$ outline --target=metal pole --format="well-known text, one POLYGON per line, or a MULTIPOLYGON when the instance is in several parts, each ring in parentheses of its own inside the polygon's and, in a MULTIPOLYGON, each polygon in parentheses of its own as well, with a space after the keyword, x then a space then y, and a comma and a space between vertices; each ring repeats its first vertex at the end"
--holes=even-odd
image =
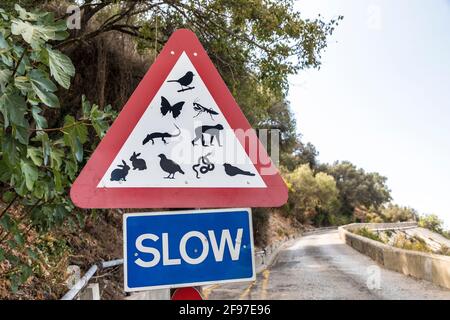
POLYGON ((123 263, 123 259, 115 259, 117 260, 105 261, 107 262, 102 262, 102 268, 106 268, 113 267, 118 265, 122 265, 123 263))
MULTIPOLYGON (((93 265, 85 274, 84 276, 80 278, 77 282, 61 299, 62 300, 73 300, 82 289, 87 285, 89 281, 99 269, 98 265, 93 265)), ((99 265, 102 269, 116 266, 124 264, 123 263, 123 259, 115 259, 117 260, 106 261, 99 263, 99 265)))
POLYGON ((93 265, 86 273, 83 277, 81 277, 79 281, 60 299, 63 300, 73 300, 74 298, 79 292, 88 282, 91 277, 95 274, 98 269, 97 265, 93 265))

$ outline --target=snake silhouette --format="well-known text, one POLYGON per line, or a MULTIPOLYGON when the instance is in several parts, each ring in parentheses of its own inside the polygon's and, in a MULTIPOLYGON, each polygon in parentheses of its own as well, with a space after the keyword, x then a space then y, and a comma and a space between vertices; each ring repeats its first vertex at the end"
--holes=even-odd
POLYGON ((196 174, 196 178, 200 180, 199 173, 196 168, 200 167, 199 171, 200 171, 200 173, 205 174, 210 171, 214 170, 215 166, 208 158, 211 154, 212 153, 209 153, 204 156, 201 156, 198 160, 198 164, 192 166, 193 169, 196 174))

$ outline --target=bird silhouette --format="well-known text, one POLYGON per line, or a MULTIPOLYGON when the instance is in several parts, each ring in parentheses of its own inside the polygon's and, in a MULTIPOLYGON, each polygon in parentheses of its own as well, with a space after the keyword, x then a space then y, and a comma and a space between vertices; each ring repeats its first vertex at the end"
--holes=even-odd
POLYGON ((180 84, 182 89, 177 92, 182 92, 182 91, 194 89, 194 87, 190 87, 188 86, 192 83, 194 75, 193 72, 189 71, 185 74, 185 75, 177 80, 169 80, 166 82, 176 82, 180 84))
POLYGON ((225 173, 230 176, 242 175, 251 176, 255 176, 255 174, 248 171, 245 171, 237 167, 231 165, 227 163, 224 163, 225 173))
POLYGON ((175 161, 169 159, 163 154, 159 154, 158 157, 160 157, 160 165, 163 171, 164 171, 170 174, 164 178, 169 179, 174 179, 174 175, 178 172, 182 174, 186 174, 185 173, 178 164, 174 162, 175 161))

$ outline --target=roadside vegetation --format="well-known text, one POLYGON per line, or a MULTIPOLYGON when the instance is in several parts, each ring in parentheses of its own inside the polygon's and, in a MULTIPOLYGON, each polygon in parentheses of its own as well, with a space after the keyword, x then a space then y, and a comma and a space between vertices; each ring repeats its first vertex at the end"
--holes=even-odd
POLYGON ((385 241, 375 232, 365 227, 361 228, 360 228, 353 231, 353 233, 379 242, 385 243, 385 241))
MULTIPOLYGON (((367 172, 350 162, 320 163, 315 145, 303 141, 287 99, 289 75, 311 68, 319 68, 327 42, 342 18, 306 20, 293 10, 293 1, 226 0, 170 1, 19 1, 4 0, 0 5, 0 197, 0 298, 58 298, 63 292, 67 266, 73 264, 86 268, 101 259, 109 260, 120 256, 121 240, 120 213, 114 210, 82 210, 75 207, 68 196, 71 184, 173 31, 179 28, 189 28, 196 33, 251 124, 255 128, 278 129, 280 133, 280 169, 289 188, 289 201, 283 208, 256 208, 253 213, 255 244, 262 246, 268 242, 271 234, 285 235, 286 230, 270 227, 270 215, 275 212, 294 226, 326 226, 360 222, 405 221, 418 219, 418 213, 413 209, 392 204, 386 177, 374 172, 367 172), (78 4, 81 10, 80 29, 69 30, 66 24, 68 4, 78 4)), ((423 217, 423 223, 431 228, 438 228, 434 220, 423 217)))
POLYGON ((384 244, 390 245, 397 248, 422 252, 429 253, 433 253, 443 255, 450 255, 450 251, 448 247, 443 244, 442 243, 438 249, 431 248, 424 239, 418 236, 412 236, 408 235, 401 230, 395 231, 388 230, 384 231, 375 231, 370 229, 366 227, 362 227, 351 231, 352 233, 380 242, 384 244))

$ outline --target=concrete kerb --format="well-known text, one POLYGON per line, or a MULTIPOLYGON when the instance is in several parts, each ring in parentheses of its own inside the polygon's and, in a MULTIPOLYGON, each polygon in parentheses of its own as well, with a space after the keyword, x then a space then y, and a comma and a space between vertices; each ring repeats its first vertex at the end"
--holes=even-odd
POLYGON ((415 223, 396 223, 391 225, 387 224, 354 224, 338 227, 340 237, 345 243, 361 253, 367 255, 379 264, 387 269, 402 273, 406 275, 432 282, 440 286, 450 289, 450 257, 441 255, 420 252, 396 248, 362 236, 360 236, 349 231, 364 227, 374 230, 397 230, 417 227, 415 223))

